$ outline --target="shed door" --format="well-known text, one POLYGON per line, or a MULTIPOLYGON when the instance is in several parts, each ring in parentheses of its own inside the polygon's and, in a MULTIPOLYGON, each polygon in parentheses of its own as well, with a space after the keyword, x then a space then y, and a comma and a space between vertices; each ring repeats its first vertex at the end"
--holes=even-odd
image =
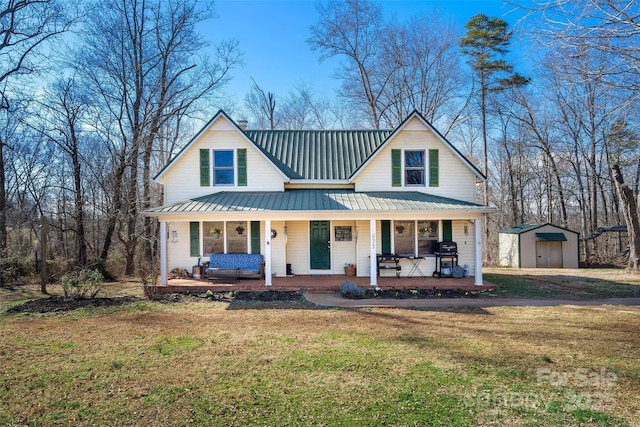
POLYGON ((331 265, 330 261, 331 257, 330 252, 330 225, 329 221, 310 221, 310 268, 319 270, 324 269, 330 269, 331 265))
POLYGON ((563 268, 562 241, 536 241, 536 252, 537 258, 536 267, 541 268, 563 268))

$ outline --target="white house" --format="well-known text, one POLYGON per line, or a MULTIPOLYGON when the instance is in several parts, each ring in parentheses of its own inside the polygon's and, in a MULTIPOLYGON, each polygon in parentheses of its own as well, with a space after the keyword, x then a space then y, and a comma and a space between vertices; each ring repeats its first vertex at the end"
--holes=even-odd
POLYGON ((265 285, 271 285, 272 276, 286 276, 288 263, 295 275, 344 274, 344 264, 355 264, 358 276, 369 276, 372 285, 377 286, 377 253, 391 253, 400 255, 401 275, 432 275, 436 267, 435 244, 440 241, 457 242, 460 265, 468 265, 477 285, 482 285, 481 215, 494 210, 476 203, 476 185, 485 180, 484 175, 418 113, 413 111, 395 130, 245 130, 221 110, 198 133, 154 178, 164 186, 165 204, 145 211, 160 220, 161 284, 167 284, 167 272, 176 267, 188 268, 213 253, 261 253, 265 261, 265 285))

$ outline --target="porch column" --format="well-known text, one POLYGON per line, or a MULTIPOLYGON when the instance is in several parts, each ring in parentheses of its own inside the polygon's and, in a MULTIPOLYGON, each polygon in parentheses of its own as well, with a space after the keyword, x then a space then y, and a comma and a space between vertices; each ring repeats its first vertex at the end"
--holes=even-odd
POLYGON ((160 233, 159 237, 160 241, 160 285, 167 285, 167 222, 164 220, 160 220, 160 233))
POLYGON ((271 243, 271 220, 265 220, 265 286, 272 286, 272 278, 271 243))
POLYGON ((370 222, 370 283, 373 288, 377 290, 378 289, 377 280, 377 255, 376 246, 377 242, 376 233, 376 220, 371 219, 370 222))
POLYGON ((477 218, 474 223, 475 241, 475 280, 474 284, 479 286, 483 286, 482 267, 482 218, 477 218))

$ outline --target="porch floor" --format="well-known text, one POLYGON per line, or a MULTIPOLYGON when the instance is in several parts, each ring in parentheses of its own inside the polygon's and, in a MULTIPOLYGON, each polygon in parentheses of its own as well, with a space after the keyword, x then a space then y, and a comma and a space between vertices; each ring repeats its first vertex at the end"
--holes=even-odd
MULTIPOLYGON (((171 279, 167 286, 159 286, 159 290, 164 293, 183 292, 189 291, 193 293, 204 292, 208 290, 217 291, 262 291, 275 290, 284 291, 299 290, 303 287, 306 292, 317 293, 332 293, 337 292, 339 287, 344 281, 348 280, 365 289, 370 288, 370 277, 348 277, 344 275, 298 275, 287 277, 273 277, 271 286, 265 286, 265 279, 242 279, 227 281, 219 281, 209 282, 205 279, 171 279)), ((377 285, 385 291, 392 288, 401 289, 405 288, 420 289, 436 289, 443 290, 450 289, 471 290, 488 290, 495 289, 495 285, 486 282, 481 286, 475 285, 473 277, 465 278, 405 277, 397 278, 393 277, 380 277, 377 285)))

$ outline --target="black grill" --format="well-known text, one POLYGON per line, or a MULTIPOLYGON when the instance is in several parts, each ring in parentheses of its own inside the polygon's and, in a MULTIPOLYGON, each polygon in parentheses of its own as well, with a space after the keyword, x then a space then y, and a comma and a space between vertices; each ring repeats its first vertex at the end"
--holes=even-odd
POLYGON ((435 255, 436 259, 436 269, 433 274, 434 277, 453 277, 453 268, 458 266, 458 255, 456 242, 447 241, 437 242, 435 255))
POLYGON ((452 256, 458 254, 457 247, 457 243, 449 241, 449 242, 444 241, 442 242, 438 242, 436 248, 435 255, 440 256, 452 256))

